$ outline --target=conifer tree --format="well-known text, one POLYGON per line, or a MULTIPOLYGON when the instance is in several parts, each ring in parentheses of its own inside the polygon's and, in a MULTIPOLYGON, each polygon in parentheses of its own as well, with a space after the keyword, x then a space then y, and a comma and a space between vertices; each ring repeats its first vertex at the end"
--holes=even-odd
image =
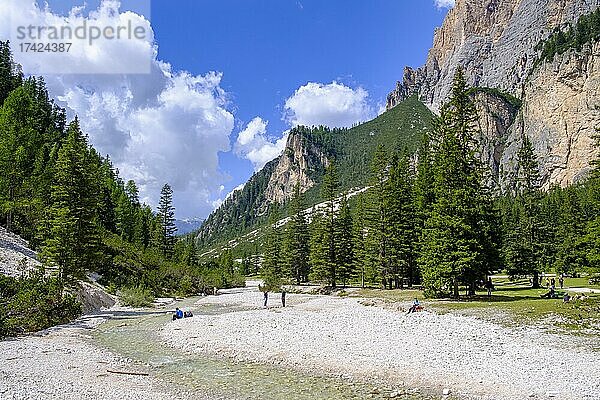
POLYGON ((390 261, 391 252, 390 245, 391 228, 390 223, 390 197, 387 189, 389 174, 389 166, 388 157, 384 147, 380 145, 375 154, 371 165, 372 179, 372 187, 369 193, 367 216, 368 223, 367 247, 370 257, 369 263, 373 266, 384 289, 388 287, 388 282, 390 283, 389 288, 392 289, 392 275, 390 261))
POLYGON ((353 221, 351 212, 346 195, 343 195, 340 201, 338 217, 336 221, 336 237, 335 241, 336 247, 337 278, 339 279, 344 287, 348 284, 351 278, 354 274, 354 260, 353 237, 353 221))
POLYGON ((336 196, 339 184, 335 165, 332 163, 327 167, 322 186, 322 196, 325 201, 324 217, 317 226, 321 231, 318 235, 321 239, 321 249, 325 253, 318 255, 323 257, 322 261, 313 266, 313 276, 318 280, 326 282, 332 287, 336 287, 338 278, 338 265, 336 257, 337 253, 336 238, 336 196))
POLYGON ((511 222, 506 228, 505 255, 509 274, 512 276, 533 274, 532 284, 535 288, 539 287, 539 274, 544 265, 545 233, 542 210, 540 206, 540 201, 542 196, 538 165, 532 144, 527 136, 522 136, 523 143, 518 153, 517 194, 512 210, 511 222))
POLYGON ((400 157, 394 156, 390 168, 390 175, 386 186, 390 233, 390 262, 391 260, 395 288, 402 288, 406 279, 411 287, 416 274, 416 242, 417 220, 414 205, 414 181, 408 156, 405 154, 400 157))
POLYGON ((97 212, 99 204, 99 175, 96 166, 89 163, 89 152, 86 138, 80 130, 77 118, 68 128, 67 137, 59 152, 56 164, 52 186, 51 205, 47 213, 47 221, 44 225, 45 230, 42 234, 44 239, 41 254, 42 259, 49 265, 58 268, 60 280, 65 283, 74 278, 82 278, 86 270, 91 269, 98 264, 100 257, 99 251, 100 243, 97 212))
POLYGON ((158 215, 160 219, 161 235, 161 251, 165 257, 170 258, 173 256, 175 241, 175 234, 177 230, 175 223, 175 209, 173 206, 173 191, 168 183, 162 187, 158 211, 158 215))
POLYGON ((300 186, 298 183, 295 187, 294 195, 290 203, 290 220, 286 227, 285 256, 286 267, 289 276, 299 284, 308 280, 309 270, 309 236, 308 227, 305 214, 305 204, 300 190, 300 186))
POLYGON ((489 267, 487 263, 485 245, 489 244, 481 236, 481 221, 489 218, 485 213, 485 192, 482 187, 482 175, 481 166, 476 157, 477 144, 476 139, 479 135, 477 113, 471 100, 463 73, 459 68, 456 74, 449 102, 442 107, 440 117, 436 120, 435 132, 438 143, 433 165, 435 201, 423 232, 420 261, 422 268, 424 285, 428 295, 438 296, 451 295, 458 298, 460 285, 465 285, 472 291, 476 281, 483 280, 489 267))
POLYGON ((274 212, 269 219, 263 251, 263 258, 260 270, 260 274, 267 291, 278 290, 281 285, 282 271, 282 264, 280 228, 276 226, 277 219, 274 212))
POLYGON ((368 256, 366 244, 367 226, 365 220, 365 210, 362 196, 360 196, 357 201, 357 205, 355 215, 353 219, 353 238, 354 272, 360 283, 362 288, 365 288, 368 264, 368 256))

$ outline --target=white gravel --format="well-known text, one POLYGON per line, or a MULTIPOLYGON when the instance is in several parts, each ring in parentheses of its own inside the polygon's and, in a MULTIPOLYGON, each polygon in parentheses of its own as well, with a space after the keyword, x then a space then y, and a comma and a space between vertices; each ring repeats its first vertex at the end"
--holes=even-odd
POLYGON ((373 379, 395 384, 433 388, 441 394, 445 388, 456 394, 466 394, 484 399, 600 399, 600 367, 599 354, 578 345, 568 337, 545 333, 529 328, 508 328, 474 318, 449 314, 439 315, 426 312, 409 315, 384 308, 364 306, 356 299, 287 294, 289 307, 280 308, 279 295, 271 295, 269 301, 274 308, 262 309, 262 294, 254 287, 203 298, 198 304, 235 305, 252 308, 215 316, 197 315, 193 318, 171 322, 160 332, 169 344, 190 352, 208 353, 239 360, 277 364, 312 372, 349 376, 355 379, 373 379))
POLYGON ((29 400, 62 399, 66 400, 95 399, 118 400, 116 399, 142 400, 179 399, 152 376, 135 376, 111 374, 107 370, 133 371, 144 372, 145 368, 127 361, 101 349, 87 343, 86 338, 91 327, 102 320, 98 319, 78 322, 68 326, 53 328, 43 334, 4 341, 0 341, 0 400, 29 400))

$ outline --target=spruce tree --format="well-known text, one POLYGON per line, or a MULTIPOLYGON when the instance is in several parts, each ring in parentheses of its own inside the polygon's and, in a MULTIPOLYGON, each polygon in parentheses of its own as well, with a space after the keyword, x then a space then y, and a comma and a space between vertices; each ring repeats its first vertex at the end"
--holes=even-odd
POLYGON ((158 215, 160 219, 161 235, 161 250, 164 256, 168 258, 172 258, 175 244, 175 234, 177 230, 175 223, 175 209, 173 205, 173 191, 168 183, 162 187, 158 211, 158 215))
POLYGON ((339 214, 336 223, 335 241, 336 247, 337 276, 344 287, 348 284, 351 278, 354 274, 354 260, 353 237, 353 221, 351 212, 346 195, 340 199, 339 214))
POLYGON ((367 243, 366 245, 370 256, 369 264, 373 266, 377 274, 377 278, 385 290, 390 282, 389 288, 392 288, 391 282, 393 278, 390 264, 391 260, 390 238, 391 234, 390 217, 390 200, 393 200, 388 193, 389 163, 387 154, 383 145, 379 145, 371 165, 372 179, 371 189, 368 193, 368 201, 369 207, 367 210, 368 228, 367 243))
POLYGON ((294 195, 290 203, 290 220, 286 227, 285 254, 286 267, 289 276, 299 284, 308 280, 309 270, 309 236, 308 227, 305 214, 305 204, 301 193, 299 183, 295 187, 294 195))
POLYGON ((97 213, 100 201, 99 196, 99 176, 97 168, 93 163, 89 163, 90 154, 85 136, 80 131, 77 118, 68 128, 67 137, 58 154, 51 191, 51 205, 47 213, 46 223, 43 224, 41 257, 49 266, 58 268, 61 282, 67 283, 74 278, 82 278, 86 271, 94 268, 100 262, 100 250, 99 221, 97 213))
POLYGON ((489 268, 485 246, 490 244, 481 236, 481 221, 487 219, 485 203, 487 199, 482 184, 483 179, 481 165, 476 157, 477 145, 476 139, 479 135, 478 120, 475 107, 471 100, 463 73, 460 69, 456 73, 449 102, 443 106, 435 125, 435 133, 438 143, 433 163, 435 200, 423 231, 420 260, 426 294, 432 296, 441 296, 450 295, 458 298, 460 285, 466 285, 472 293, 476 281, 484 280, 489 268))
POLYGON ((339 184, 335 165, 332 163, 327 167, 322 186, 322 196, 325 201, 324 214, 321 224, 316 226, 322 231, 317 236, 321 238, 322 243, 320 244, 321 248, 325 252, 321 255, 324 261, 313 267, 313 276, 318 280, 326 282, 332 287, 336 287, 338 278, 338 263, 336 257, 337 253, 336 238, 336 197, 339 184))
POLYGON ((269 219, 263 250, 263 258, 260 270, 260 274, 265 286, 266 290, 271 291, 277 290, 281 287, 282 269, 281 238, 280 229, 277 225, 277 219, 274 213, 272 213, 269 219))
POLYGON ((533 274, 532 283, 534 288, 539 287, 539 274, 544 265, 545 258, 544 254, 546 242, 546 230, 544 226, 544 218, 540 204, 542 196, 538 164, 532 144, 527 136, 523 136, 522 145, 517 155, 518 167, 515 203, 512 208, 511 224, 506 228, 507 234, 504 251, 509 275, 513 276, 533 274))
POLYGON ((360 283, 362 288, 365 289, 369 257, 368 256, 366 240, 367 232, 367 226, 365 220, 365 211, 364 207, 363 196, 358 197, 355 215, 353 219, 353 247, 354 263, 353 270, 360 283))

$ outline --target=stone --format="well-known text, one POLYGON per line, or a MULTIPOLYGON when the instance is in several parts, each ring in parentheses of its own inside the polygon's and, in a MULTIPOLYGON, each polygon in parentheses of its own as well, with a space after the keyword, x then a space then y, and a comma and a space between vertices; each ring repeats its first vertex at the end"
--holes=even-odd
POLYGON ((582 15, 588 14, 600 6, 600 1, 580 0, 565 1, 561 0, 457 0, 454 8, 450 10, 442 26, 436 30, 433 43, 425 65, 416 69, 405 67, 402 80, 388 96, 387 107, 391 108, 415 92, 432 111, 437 112, 448 97, 454 74, 458 67, 462 67, 470 86, 494 88, 523 100, 522 109, 516 113, 500 101, 491 101, 483 95, 475 96, 482 124, 483 140, 482 160, 490 166, 497 187, 505 191, 512 188, 516 166, 516 155, 521 144, 522 135, 527 135, 532 142, 540 163, 542 184, 546 189, 555 184, 565 186, 582 180, 589 171, 589 162, 595 155, 591 136, 600 124, 600 115, 595 106, 600 104, 599 81, 600 45, 587 46, 580 52, 571 51, 555 57, 554 62, 537 65, 537 44, 548 36, 556 28, 576 21, 582 15))

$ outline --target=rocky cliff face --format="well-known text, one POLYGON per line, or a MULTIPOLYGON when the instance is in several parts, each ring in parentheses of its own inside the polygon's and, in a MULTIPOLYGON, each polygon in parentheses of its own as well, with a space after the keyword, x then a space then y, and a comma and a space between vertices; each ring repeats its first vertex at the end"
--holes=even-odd
POLYGON ((310 142, 307 137, 293 131, 289 136, 287 142, 283 155, 278 159, 277 164, 269 180, 265 195, 267 203, 282 203, 292 197, 296 185, 300 184, 300 191, 305 192, 316 184, 312 177, 317 169, 321 169, 329 164, 328 159, 321 149, 310 142))
POLYGON ((521 135, 524 134, 531 138, 540 163, 543 188, 556 184, 564 186, 582 180, 590 169, 589 161, 595 158, 596 151, 593 138, 600 123, 600 42, 586 47, 580 52, 571 51, 555 58, 554 62, 545 64, 536 69, 525 85, 522 109, 517 121, 509 130, 501 163, 503 168, 501 181, 505 187, 511 183, 509 178, 516 170, 516 154, 521 143, 521 135))
POLYGON ((482 98, 477 99, 486 146, 482 153, 496 174, 495 178, 504 187, 508 185, 522 134, 528 134, 539 155, 544 185, 572 183, 586 173, 592 150, 590 135, 598 121, 594 105, 600 103, 598 95, 598 46, 589 46, 578 54, 571 52, 555 58, 554 62, 536 67, 537 52, 535 46, 555 29, 576 21, 582 15, 588 14, 600 6, 600 0, 457 0, 456 5, 448 14, 442 26, 436 30, 433 45, 425 65, 417 69, 406 68, 402 80, 388 97, 387 108, 392 108, 401 100, 414 93, 433 111, 437 111, 448 96, 454 74, 459 65, 463 68, 471 86, 495 88, 520 98, 523 102, 522 114, 512 117, 511 125, 507 127, 506 103, 490 102, 485 106, 482 98))

